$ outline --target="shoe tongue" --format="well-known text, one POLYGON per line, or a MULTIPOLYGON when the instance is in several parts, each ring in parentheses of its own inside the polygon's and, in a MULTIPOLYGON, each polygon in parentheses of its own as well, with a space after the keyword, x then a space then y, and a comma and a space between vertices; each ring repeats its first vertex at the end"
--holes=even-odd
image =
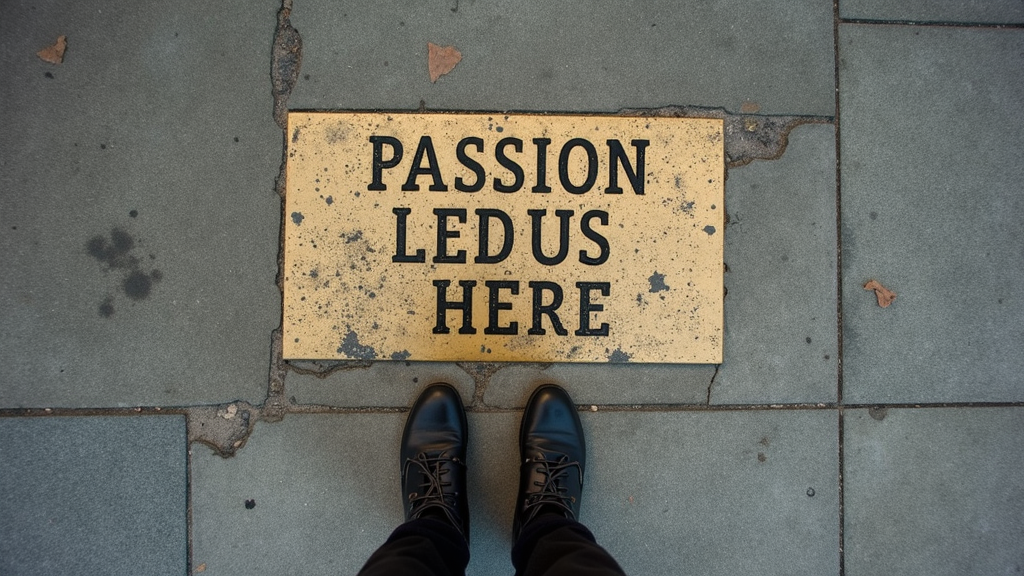
POLYGON ((562 508, 553 504, 541 504, 535 518, 541 518, 545 516, 555 516, 564 518, 567 517, 566 511, 562 508))
POLYGON ((423 518, 428 518, 448 523, 452 522, 449 518, 440 507, 432 506, 424 510, 420 517, 423 518))

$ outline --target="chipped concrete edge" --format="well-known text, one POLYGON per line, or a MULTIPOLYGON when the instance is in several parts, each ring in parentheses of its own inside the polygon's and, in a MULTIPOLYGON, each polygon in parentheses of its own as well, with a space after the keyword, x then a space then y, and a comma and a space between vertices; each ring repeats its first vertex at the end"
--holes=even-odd
POLYGON ((260 414, 260 409, 246 402, 236 402, 227 404, 212 406, 191 407, 186 410, 188 437, 189 444, 200 443, 209 447, 222 457, 230 457, 245 444, 260 414))
POLYGON ((731 169, 741 167, 755 160, 774 160, 782 156, 787 147, 789 134, 795 127, 805 124, 833 124, 835 118, 824 116, 768 115, 742 113, 738 114, 730 113, 724 108, 718 108, 682 105, 647 109, 631 108, 621 109, 617 114, 625 116, 640 116, 694 118, 716 118, 724 120, 726 167, 731 169))

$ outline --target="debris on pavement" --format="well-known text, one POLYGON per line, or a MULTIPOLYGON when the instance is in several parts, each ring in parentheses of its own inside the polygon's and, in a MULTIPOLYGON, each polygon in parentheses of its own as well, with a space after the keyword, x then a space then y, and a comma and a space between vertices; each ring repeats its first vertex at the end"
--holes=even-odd
POLYGON ((446 46, 442 47, 428 42, 428 67, 430 78, 432 83, 436 83, 439 77, 447 74, 453 70, 462 58, 462 54, 453 46, 446 46))
POLYGON ((197 442, 207 445, 219 455, 226 458, 232 456, 244 445, 260 416, 260 409, 246 402, 239 401, 227 405, 197 406, 187 409, 187 426, 189 443, 197 442))
POLYGON ((37 52, 37 56, 44 61, 54 65, 58 65, 62 63, 67 44, 65 35, 61 35, 57 39, 55 43, 37 52))
POLYGON ((237 412, 237 406, 234 404, 229 404, 226 408, 222 410, 218 410, 217 415, 229 420, 233 418, 237 412))
POLYGON ((866 290, 873 290, 876 296, 878 305, 883 308, 888 308, 896 298, 896 294, 886 288, 876 280, 870 280, 862 287, 866 290))

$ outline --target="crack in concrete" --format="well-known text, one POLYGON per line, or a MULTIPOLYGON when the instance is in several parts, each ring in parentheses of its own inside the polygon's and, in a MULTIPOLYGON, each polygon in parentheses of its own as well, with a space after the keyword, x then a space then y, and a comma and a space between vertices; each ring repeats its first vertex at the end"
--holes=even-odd
POLYGON ((715 370, 709 382, 707 389, 706 404, 711 407, 712 389, 715 383, 717 377, 721 368, 721 364, 715 364, 715 370))
POLYGON ((285 362, 289 370, 298 374, 314 376, 318 378, 323 379, 336 372, 368 368, 375 363, 371 360, 289 360, 285 362))
POLYGON ((268 382, 268 395, 262 408, 261 419, 268 422, 276 422, 282 420, 292 402, 285 395, 285 380, 287 372, 287 366, 283 359, 282 330, 279 328, 272 333, 271 354, 268 382))
POLYGON ((290 22, 290 13, 292 9, 292 0, 283 0, 281 8, 278 13, 277 22, 273 43, 271 75, 273 87, 274 105, 273 113, 276 122, 282 130, 287 130, 287 101, 298 79, 301 63, 302 40, 300 35, 290 22))
POLYGON ((474 390, 472 399, 468 407, 475 407, 486 408, 487 406, 484 400, 484 396, 486 392, 490 377, 501 369, 506 366, 499 363, 489 363, 457 362, 456 365, 472 377, 474 381, 474 390))
POLYGON ((788 137, 791 130, 797 126, 804 124, 830 124, 834 122, 834 118, 821 116, 798 116, 743 114, 733 114, 722 108, 691 106, 671 106, 655 109, 621 109, 619 115, 637 116, 696 118, 718 118, 724 120, 724 143, 727 168, 738 168, 756 160, 773 160, 782 156, 788 144, 788 137))
MULTIPOLYGON (((484 399, 491 377, 500 370, 512 364, 506 363, 455 362, 457 366, 471 376, 474 381, 474 391, 472 400, 467 407, 485 410, 493 408, 486 403, 484 399)), ((529 367, 542 371, 551 367, 553 363, 517 363, 517 365, 529 367)))

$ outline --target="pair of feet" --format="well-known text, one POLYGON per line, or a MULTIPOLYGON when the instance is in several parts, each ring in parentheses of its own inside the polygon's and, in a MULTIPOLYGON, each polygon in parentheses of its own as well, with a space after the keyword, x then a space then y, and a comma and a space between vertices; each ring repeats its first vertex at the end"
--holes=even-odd
MULTIPOLYGON (((469 519, 466 482, 467 420, 461 398, 454 388, 446 384, 434 384, 423 392, 412 407, 407 420, 401 445, 402 482, 406 519, 432 518, 450 523, 469 540, 469 519)), ((534 391, 525 409, 520 429, 520 481, 513 526, 513 537, 517 540, 523 527, 539 516, 554 513, 574 520, 578 518, 585 465, 585 443, 578 413, 568 394, 559 386, 547 384, 534 391)))

